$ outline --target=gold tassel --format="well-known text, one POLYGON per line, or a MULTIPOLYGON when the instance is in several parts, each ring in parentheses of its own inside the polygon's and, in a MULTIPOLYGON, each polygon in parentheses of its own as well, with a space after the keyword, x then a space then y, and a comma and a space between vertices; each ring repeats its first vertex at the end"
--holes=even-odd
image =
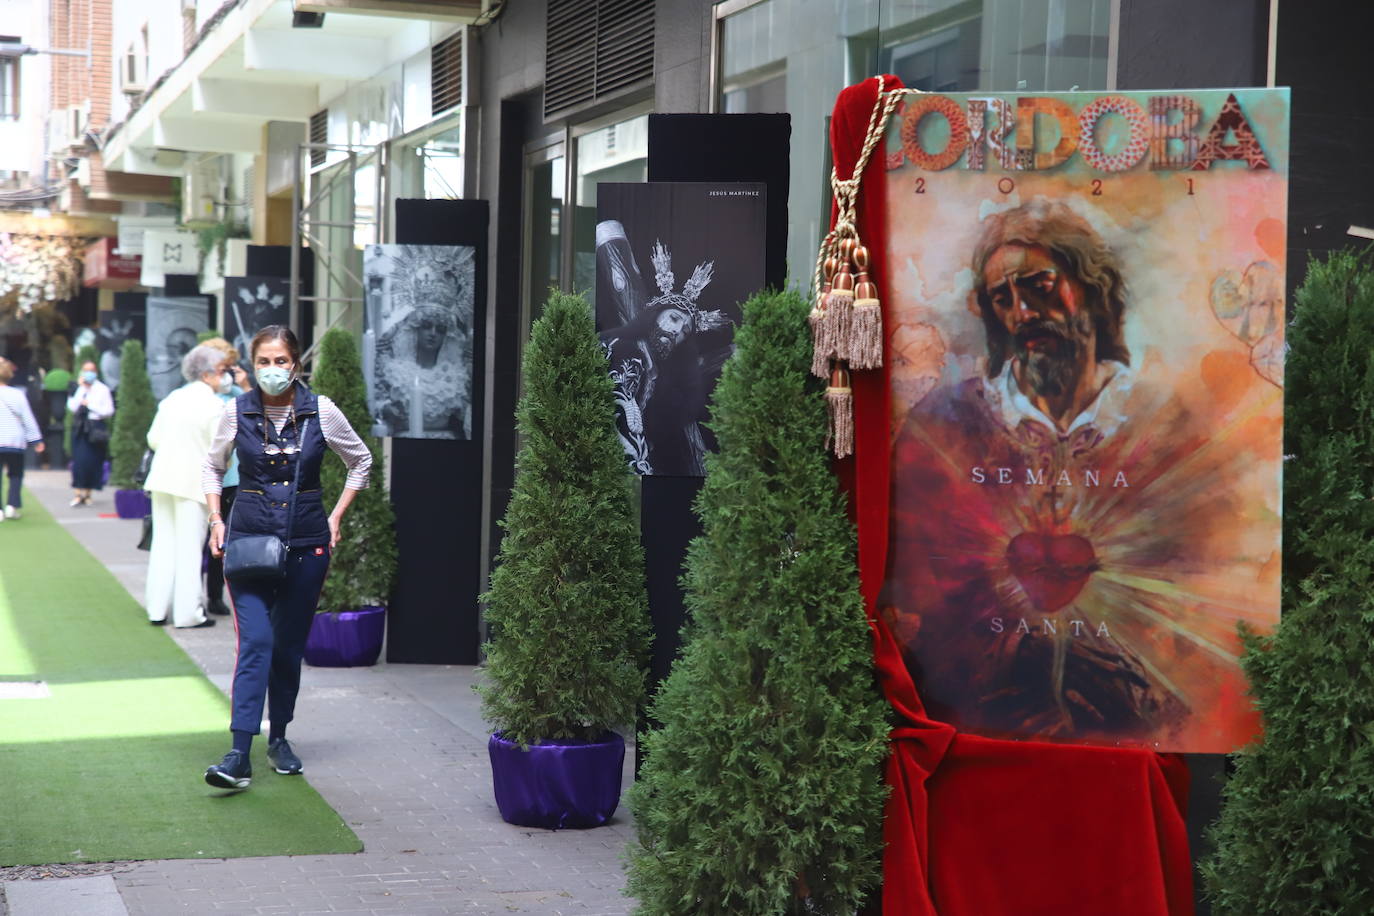
POLYGON ((882 367, 882 327, 881 308, 876 286, 869 277, 869 253, 863 245, 854 244, 851 255, 857 272, 853 303, 846 341, 844 346, 850 367, 854 369, 872 369, 882 367))
POLYGON ((826 315, 829 292, 824 290, 817 298, 808 317, 813 339, 813 358, 811 366, 812 375, 822 378, 827 377, 830 359, 833 354, 834 345, 830 335, 831 327, 826 315))
POLYGON ((833 333, 834 329, 833 320, 829 314, 831 283, 836 261, 832 258, 827 258, 824 265, 823 282, 808 318, 813 338, 813 359, 811 371, 817 377, 824 378, 828 377, 830 360, 834 356, 836 344, 833 333))
POLYGON ((839 244, 841 252, 832 282, 827 311, 827 317, 831 324, 830 333, 834 342, 834 356, 841 361, 848 360, 848 355, 854 297, 854 279, 850 271, 850 252, 854 244, 853 239, 846 239, 839 244))
POLYGON ((826 447, 832 451, 836 458, 843 458, 853 454, 854 444, 853 395, 848 374, 844 369, 837 367, 832 371, 829 385, 826 391, 826 397, 829 419, 826 447))

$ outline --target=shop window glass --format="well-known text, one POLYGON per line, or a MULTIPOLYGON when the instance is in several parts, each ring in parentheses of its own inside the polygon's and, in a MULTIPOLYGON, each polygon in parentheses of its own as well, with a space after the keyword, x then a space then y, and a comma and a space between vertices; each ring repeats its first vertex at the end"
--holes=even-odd
POLYGON ((527 326, 540 316, 550 288, 559 287, 561 282, 562 222, 565 165, 564 158, 560 155, 532 164, 528 169, 530 211, 529 218, 530 236, 528 293, 529 297, 527 326))
POLYGON ((395 197, 431 199, 458 199, 462 196, 463 166, 461 139, 461 126, 456 126, 423 139, 397 145, 392 178, 396 183, 395 197))
POLYGON ((728 0, 720 6, 716 111, 729 112, 790 112, 793 130, 788 257, 794 284, 809 284, 811 264, 828 212, 827 118, 842 87, 880 72, 896 73, 906 85, 931 92, 1103 90, 1107 88, 1107 49, 1112 0, 790 0, 764 0, 751 4, 728 0))

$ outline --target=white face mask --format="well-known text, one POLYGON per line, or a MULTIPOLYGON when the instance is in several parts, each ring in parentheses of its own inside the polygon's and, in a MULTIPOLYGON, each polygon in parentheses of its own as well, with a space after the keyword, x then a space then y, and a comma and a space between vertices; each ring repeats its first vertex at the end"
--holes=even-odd
POLYGON ((229 394, 233 388, 234 382, 233 375, 227 371, 221 374, 217 389, 220 394, 229 394))

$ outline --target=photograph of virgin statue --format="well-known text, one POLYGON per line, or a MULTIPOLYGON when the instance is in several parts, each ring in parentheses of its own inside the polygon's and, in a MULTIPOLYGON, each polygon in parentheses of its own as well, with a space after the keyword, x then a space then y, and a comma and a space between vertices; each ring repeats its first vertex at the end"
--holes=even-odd
POLYGON ((374 435, 403 438, 470 439, 471 431, 475 249, 467 246, 370 245, 364 251, 365 314, 364 365, 374 435))

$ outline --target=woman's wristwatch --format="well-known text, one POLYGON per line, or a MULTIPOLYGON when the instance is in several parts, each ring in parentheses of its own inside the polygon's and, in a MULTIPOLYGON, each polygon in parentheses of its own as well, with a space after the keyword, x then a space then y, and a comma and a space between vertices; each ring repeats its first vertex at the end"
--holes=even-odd
POLYGON ((209 517, 209 526, 212 527, 216 524, 224 524, 222 515, 218 513, 211 513, 209 517))

